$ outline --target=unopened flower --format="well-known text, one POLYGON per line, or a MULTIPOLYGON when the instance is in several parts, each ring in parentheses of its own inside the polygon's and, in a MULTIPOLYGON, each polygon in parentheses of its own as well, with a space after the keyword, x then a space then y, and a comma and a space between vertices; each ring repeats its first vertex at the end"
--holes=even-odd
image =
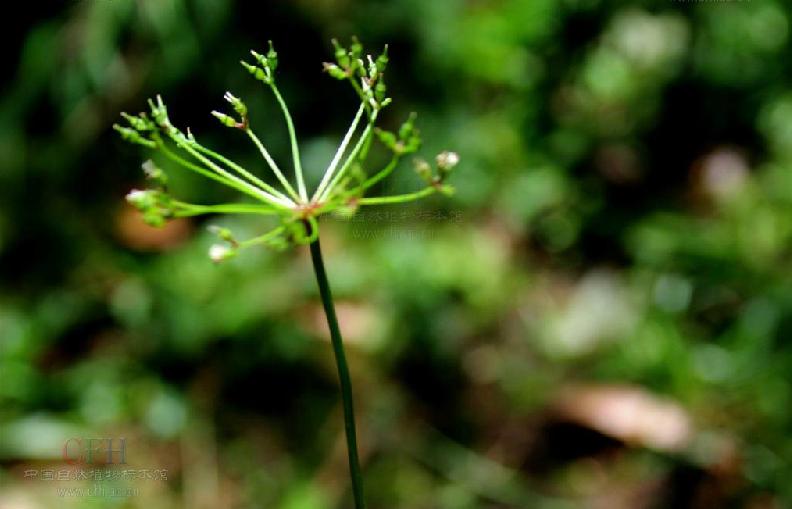
POLYGON ((454 168, 458 164, 460 159, 458 154, 456 152, 444 151, 436 156, 436 162, 438 169, 444 172, 448 172, 454 168))
POLYGON ((228 246, 221 244, 213 244, 209 249, 208 254, 211 261, 215 263, 219 263, 228 259, 236 255, 236 251, 228 246))

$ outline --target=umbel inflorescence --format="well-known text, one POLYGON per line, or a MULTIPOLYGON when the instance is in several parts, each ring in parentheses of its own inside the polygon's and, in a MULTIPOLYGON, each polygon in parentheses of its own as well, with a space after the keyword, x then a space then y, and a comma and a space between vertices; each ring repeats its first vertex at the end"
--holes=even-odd
POLYGON ((388 64, 387 45, 380 56, 364 55, 362 45, 355 39, 347 49, 334 41, 336 63, 324 63, 324 69, 333 78, 349 82, 361 101, 353 120, 315 190, 309 195, 303 176, 298 143, 292 118, 276 83, 275 71, 278 65, 278 56, 270 41, 268 53, 262 54, 252 51, 253 63, 241 62, 244 68, 271 90, 284 115, 290 140, 296 189, 252 129, 246 104, 228 91, 224 96, 234 113, 211 112, 223 125, 243 132, 255 145, 279 184, 270 184, 247 169, 199 142, 189 129, 182 131, 171 122, 161 96, 149 101, 150 112, 135 116, 122 113, 129 126, 113 125, 125 140, 159 151, 177 165, 233 188, 253 199, 254 202, 201 205, 178 200, 168 193, 166 174, 151 161, 145 161, 143 168, 152 186, 145 190, 132 190, 126 199, 140 211, 148 224, 159 227, 171 218, 217 213, 270 215, 279 218, 278 227, 258 237, 240 241, 226 228, 211 228, 222 242, 212 246, 209 253, 212 260, 218 262, 232 257, 242 248, 254 245, 286 246, 290 243, 309 244, 318 236, 317 216, 332 212, 354 213, 360 206, 408 202, 438 192, 450 195, 454 189, 446 183, 446 178, 459 160, 457 153, 445 151, 437 155, 433 165, 422 159, 414 159, 414 168, 427 186, 413 193, 391 196, 366 197, 367 191, 395 170, 402 158, 417 151, 421 142, 413 113, 395 133, 375 127, 381 111, 391 103, 384 80, 384 73, 388 64), (365 165, 373 139, 377 140, 391 153, 390 161, 383 167, 370 172, 365 165))

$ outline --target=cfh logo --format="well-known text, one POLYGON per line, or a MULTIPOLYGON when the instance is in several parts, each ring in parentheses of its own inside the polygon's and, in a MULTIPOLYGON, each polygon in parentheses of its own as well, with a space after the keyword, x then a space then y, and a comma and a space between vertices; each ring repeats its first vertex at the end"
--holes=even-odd
POLYGON ((64 443, 63 450, 63 458, 66 463, 71 465, 84 464, 93 464, 97 463, 106 464, 126 464, 125 454, 126 452, 126 438, 71 438, 64 443))

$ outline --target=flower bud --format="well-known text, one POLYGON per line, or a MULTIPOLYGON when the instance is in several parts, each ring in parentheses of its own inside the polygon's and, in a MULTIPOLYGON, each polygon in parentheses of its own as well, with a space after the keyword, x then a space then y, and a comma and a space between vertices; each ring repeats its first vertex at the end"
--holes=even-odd
POLYGON ((331 77, 339 80, 343 80, 347 78, 347 73, 337 65, 330 63, 323 63, 324 69, 331 77))
POLYGON ((384 47, 383 53, 378 56, 376 60, 376 64, 377 68, 380 73, 384 73, 386 69, 387 65, 389 61, 388 52, 388 47, 387 43, 384 47))
POLYGON ((235 250, 225 245, 221 244, 213 244, 209 249, 208 254, 210 259, 215 263, 219 263, 228 259, 233 258, 237 254, 235 250))
POLYGON ((230 116, 220 112, 216 111, 212 111, 211 114, 216 118, 224 125, 228 127, 239 127, 237 120, 230 116))
POLYGON ((222 227, 215 225, 209 225, 208 230, 222 240, 227 242, 236 247, 238 245, 238 241, 234 237, 230 229, 222 227))
POLYGON ((156 166, 154 162, 149 159, 142 164, 142 168, 146 177, 154 181, 158 184, 163 187, 167 185, 167 176, 163 170, 156 166))
POLYGON ((156 127, 153 122, 144 116, 146 114, 141 114, 141 116, 135 116, 122 112, 121 115, 123 117, 127 120, 132 128, 138 131, 147 131, 154 130, 156 127))
POLYGON ((437 166, 440 171, 441 175, 447 174, 458 164, 460 159, 458 153, 449 151, 444 151, 436 156, 436 162, 437 166))
POLYGON ((250 64, 244 61, 239 61, 250 73, 254 78, 267 84, 271 84, 271 80, 265 71, 261 68, 250 64))
POLYGON ((420 158, 416 158, 413 162, 415 170, 419 177, 423 180, 428 184, 432 184, 434 179, 433 178, 431 166, 424 160, 420 158))
POLYGON ((243 119, 247 117, 247 108, 243 101, 233 95, 228 91, 224 95, 225 100, 229 102, 232 106, 236 113, 240 115, 243 119))
POLYGON ((334 53, 337 63, 343 68, 348 68, 350 64, 350 58, 345 48, 340 45, 336 39, 332 39, 332 43, 334 47, 335 52, 334 53))
POLYGON ((113 129, 120 133, 123 139, 128 142, 145 146, 151 148, 156 148, 156 143, 149 139, 145 138, 136 130, 131 128, 123 127, 117 124, 113 124, 113 129))
POLYGON ((391 150, 397 151, 396 144, 397 142, 395 134, 386 130, 377 128, 375 131, 375 133, 382 144, 391 150))
POLYGON ((417 115, 415 112, 411 112, 407 120, 403 123, 398 132, 399 139, 405 141, 413 135, 414 129, 414 125, 417 115))
POLYGON ((278 55, 274 48, 272 40, 268 41, 269 49, 266 56, 269 68, 273 71, 277 69, 278 63, 278 55))

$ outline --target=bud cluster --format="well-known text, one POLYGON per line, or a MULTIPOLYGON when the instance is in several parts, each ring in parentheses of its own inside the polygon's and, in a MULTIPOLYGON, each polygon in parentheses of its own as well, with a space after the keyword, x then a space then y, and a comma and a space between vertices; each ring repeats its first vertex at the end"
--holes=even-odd
POLYGON ((420 148, 421 144, 420 131, 414 125, 417 116, 413 111, 399 129, 397 134, 383 129, 376 129, 375 132, 380 142, 393 152, 395 156, 399 156, 416 152, 420 148))
POLYGON ((389 61, 387 44, 376 59, 369 55, 363 60, 363 48, 357 38, 353 37, 350 47, 346 48, 340 45, 337 40, 333 39, 335 63, 327 62, 323 64, 324 70, 332 77, 339 80, 350 80, 352 84, 364 103, 376 109, 386 106, 392 101, 386 96, 387 88, 383 77, 389 61))
POLYGON ((419 177, 429 185, 434 187, 439 191, 445 194, 449 195, 453 193, 453 187, 444 184, 446 179, 453 169, 458 163, 460 159, 456 152, 444 151, 435 156, 435 166, 433 170, 432 165, 423 159, 417 157, 413 162, 414 168, 419 177))
POLYGON ((174 216, 174 209, 171 197, 163 191, 151 189, 147 190, 142 190, 134 189, 126 195, 126 200, 141 213, 145 223, 151 226, 160 227, 164 225, 166 221, 174 216))
POLYGON ((247 108, 244 102, 240 99, 236 97, 230 92, 226 92, 224 98, 231 105, 235 112, 239 115, 239 120, 231 116, 218 111, 212 111, 211 114, 217 118, 224 126, 241 129, 246 129, 248 125, 247 108))
POLYGON ((257 79, 271 86, 274 81, 274 73, 278 64, 278 55, 273 46, 272 41, 269 41, 269 51, 265 54, 261 54, 251 49, 251 54, 256 61, 256 66, 244 61, 239 62, 257 79))

